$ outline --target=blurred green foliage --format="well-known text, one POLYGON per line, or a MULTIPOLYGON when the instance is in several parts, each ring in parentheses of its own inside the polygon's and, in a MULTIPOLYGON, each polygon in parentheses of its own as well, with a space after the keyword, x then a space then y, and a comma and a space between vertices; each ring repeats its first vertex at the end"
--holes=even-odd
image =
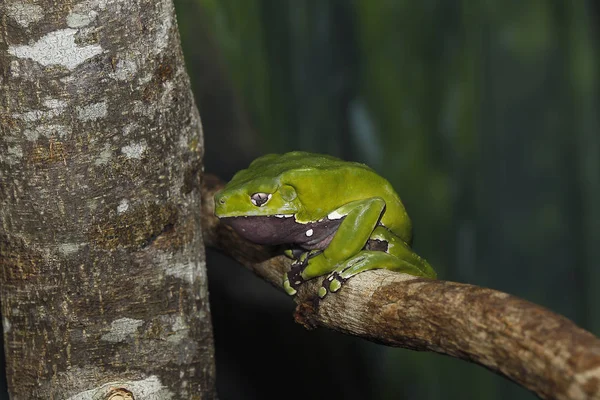
MULTIPOLYGON (((224 59, 223 70, 240 98, 254 132, 257 153, 310 150, 366 162, 395 184, 415 223, 417 252, 429 259, 443 278, 493 287, 544 305, 568 317, 596 334, 600 334, 600 145, 598 117, 598 10, 583 0, 480 1, 338 0, 176 0, 186 55, 205 50, 194 45, 193 24, 209 32, 216 44, 215 60, 224 59), (195 6, 196 20, 187 12, 195 6)), ((483 369, 437 355, 389 349, 377 355, 382 381, 377 383, 377 398, 449 399, 454 398, 517 399, 534 398, 522 390, 483 369)), ((205 125, 208 145, 220 127, 205 125)), ((221 158, 248 160, 250 154, 221 154, 221 158)), ((188 63, 192 78, 203 71, 188 63)), ((206 167, 218 171, 218 163, 206 167)))

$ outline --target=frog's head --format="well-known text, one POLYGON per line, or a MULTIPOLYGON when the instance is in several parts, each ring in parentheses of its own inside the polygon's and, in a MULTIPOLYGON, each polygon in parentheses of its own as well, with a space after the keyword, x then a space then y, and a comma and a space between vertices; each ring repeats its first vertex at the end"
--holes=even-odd
POLYGON ((250 177, 245 170, 239 172, 226 186, 226 187, 215 195, 215 215, 225 223, 229 225, 241 236, 253 242, 261 244, 280 244, 286 242, 285 236, 296 223, 294 218, 299 209, 300 203, 296 191, 292 186, 282 183, 277 179, 270 179, 266 177, 250 177))
POLYGON ((220 218, 262 216, 272 216, 279 217, 295 215, 299 211, 300 203, 297 197, 296 191, 292 186, 282 183, 277 179, 270 179, 266 177, 245 179, 244 170, 239 173, 219 192, 215 196, 215 215, 220 218))

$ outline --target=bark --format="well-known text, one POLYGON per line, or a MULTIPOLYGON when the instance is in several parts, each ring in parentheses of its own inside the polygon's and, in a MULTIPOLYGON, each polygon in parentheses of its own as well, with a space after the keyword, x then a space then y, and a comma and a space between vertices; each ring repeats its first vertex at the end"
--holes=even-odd
MULTIPOLYGON (((600 399, 600 339, 580 328, 567 319, 537 305, 495 290, 449 281, 421 279, 385 270, 363 272, 349 280, 340 291, 320 301, 316 295, 322 280, 314 280, 304 283, 295 298, 297 304, 295 320, 308 328, 325 327, 387 345, 423 351, 431 351, 474 362, 510 379, 545 399, 600 399)), ((282 275, 289 269, 291 261, 282 256, 277 256, 278 250, 251 244, 238 237, 229 227, 222 225, 214 215, 213 195, 223 185, 215 177, 207 176, 203 187, 203 227, 206 244, 217 248, 228 254, 281 290, 282 275)))
POLYGON ((0 3, 0 240, 1 296, 8 383, 11 399, 194 399, 214 397, 214 366, 212 333, 207 293, 204 251, 200 223, 200 178, 203 147, 201 125, 184 66, 172 1, 127 0, 37 1, 11 0, 0 3))

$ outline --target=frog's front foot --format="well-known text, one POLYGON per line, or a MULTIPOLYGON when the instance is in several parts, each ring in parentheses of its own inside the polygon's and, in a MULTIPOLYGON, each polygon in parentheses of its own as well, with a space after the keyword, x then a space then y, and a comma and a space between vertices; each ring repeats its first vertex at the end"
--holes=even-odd
POLYGON ((309 252, 306 252, 299 257, 297 259, 292 265, 290 270, 285 275, 283 285, 285 291, 290 295, 295 295, 299 286, 306 280, 302 277, 302 273, 308 264, 309 259, 310 259, 321 253, 321 251, 313 251, 309 252))
POLYGON ((301 275, 302 271, 306 265, 305 261, 292 264, 291 271, 287 272, 285 276, 283 285, 286 292, 290 295, 295 295, 299 286, 304 282, 304 280, 301 275))
POLYGON ((297 291, 290 283, 290 281, 288 275, 286 274, 284 279, 283 286, 284 289, 288 295, 292 296, 296 294, 298 292, 297 291))

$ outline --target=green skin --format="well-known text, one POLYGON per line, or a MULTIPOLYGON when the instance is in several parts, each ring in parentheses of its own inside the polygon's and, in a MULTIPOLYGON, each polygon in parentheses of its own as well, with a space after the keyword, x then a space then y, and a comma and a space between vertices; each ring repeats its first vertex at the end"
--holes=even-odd
POLYGON ((388 181, 378 175, 370 168, 363 164, 343 161, 332 156, 300 152, 291 152, 282 155, 274 154, 265 155, 253 161, 247 169, 239 171, 225 187, 215 195, 215 215, 231 223, 237 231, 249 240, 264 244, 285 244, 301 246, 301 253, 286 250, 286 254, 296 260, 283 282, 287 294, 294 295, 297 288, 303 281, 327 275, 318 294, 322 298, 329 292, 337 292, 346 280, 363 271, 382 268, 428 278, 436 278, 436 273, 428 263, 411 250, 412 230, 411 222, 400 199, 388 181), (339 224, 333 228, 329 227, 327 238, 317 245, 302 243, 310 237, 323 221, 339 224), (294 228, 303 229, 303 235, 289 239, 290 223, 294 228), (286 228, 270 228, 277 223, 286 223, 286 228), (262 237, 263 227, 271 233, 268 238, 262 237), (374 251, 371 243, 380 244, 374 251), (240 228, 236 223, 246 224, 240 228))

